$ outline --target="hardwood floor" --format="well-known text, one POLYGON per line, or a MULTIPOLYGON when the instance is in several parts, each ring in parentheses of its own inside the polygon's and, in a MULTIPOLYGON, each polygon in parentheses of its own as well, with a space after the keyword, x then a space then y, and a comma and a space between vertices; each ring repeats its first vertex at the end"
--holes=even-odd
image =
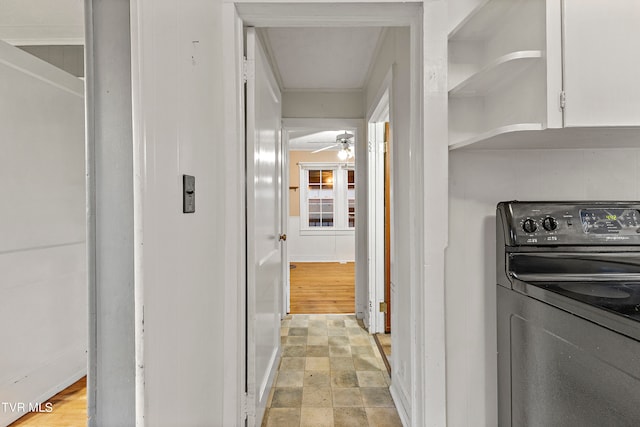
POLYGON ((57 394, 42 404, 44 409, 47 402, 52 404, 52 412, 28 413, 13 423, 8 427, 75 427, 86 426, 87 422, 86 376, 66 389, 57 394))
POLYGON ((355 263, 351 262, 346 264, 336 263, 297 263, 291 263, 297 267, 290 270, 291 288, 290 292, 291 314, 332 314, 355 313, 355 263))

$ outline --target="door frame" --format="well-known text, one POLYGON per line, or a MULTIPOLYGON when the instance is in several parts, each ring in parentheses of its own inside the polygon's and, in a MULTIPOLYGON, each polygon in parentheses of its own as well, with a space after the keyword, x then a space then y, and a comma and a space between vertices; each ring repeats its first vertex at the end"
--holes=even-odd
MULTIPOLYGON (((410 395, 411 408, 398 408, 404 425, 421 426, 446 426, 446 412, 445 305, 444 294, 445 272, 445 254, 448 233, 447 56, 448 13, 446 0, 409 1, 391 0, 384 2, 355 0, 349 3, 321 0, 308 1, 256 0, 224 0, 222 7, 222 52, 223 94, 225 102, 226 171, 231 182, 244 182, 243 146, 242 53, 242 26, 268 27, 369 26, 407 26, 410 30, 410 61, 411 67, 410 90, 411 124, 409 146, 411 154, 405 166, 410 169, 411 183, 407 190, 411 199, 410 206, 402 206, 412 212, 410 247, 411 279, 407 286, 411 296, 410 349, 412 376, 410 395), (415 13, 415 6, 420 6, 421 13, 415 13)), ((224 425, 240 425, 246 405, 242 389, 244 376, 243 357, 238 358, 237 354, 245 354, 244 324, 245 314, 243 286, 237 286, 245 277, 246 259, 241 252, 229 255, 229 272, 226 276, 225 304, 230 313, 225 319, 225 406, 224 425)), ((244 235, 244 192, 233 186, 226 194, 226 232, 231 239, 244 235)))
POLYGON ((374 320, 369 322, 369 333, 385 333, 385 317, 379 310, 379 303, 385 301, 384 286, 384 272, 385 264, 384 251, 385 247, 384 230, 385 225, 384 186, 384 125, 381 132, 377 128, 386 116, 389 122, 392 122, 392 92, 393 66, 381 84, 380 88, 372 103, 372 107, 366 118, 369 146, 367 162, 368 178, 368 196, 367 201, 368 237, 367 253, 369 262, 368 269, 369 301, 369 318, 374 320))
MULTIPOLYGON (((297 130, 307 130, 330 131, 343 130, 355 132, 355 144, 356 196, 356 225, 355 229, 356 251, 355 257, 356 261, 355 302, 354 309, 357 315, 365 312, 368 303, 366 279, 358 274, 358 262, 364 262, 362 248, 358 249, 360 232, 358 223, 366 221, 364 214, 366 208, 364 188, 360 189, 358 182, 361 174, 358 169, 362 167, 361 159, 366 151, 366 135, 362 120, 358 119, 330 118, 283 118, 283 149, 286 153, 285 164, 283 168, 287 176, 283 178, 284 197, 286 209, 285 214, 287 221, 289 216, 289 155, 289 132, 297 130)), ((290 312, 290 275, 286 274, 283 296, 287 312, 290 312)), ((289 260, 286 260, 287 272, 289 274, 289 260)))

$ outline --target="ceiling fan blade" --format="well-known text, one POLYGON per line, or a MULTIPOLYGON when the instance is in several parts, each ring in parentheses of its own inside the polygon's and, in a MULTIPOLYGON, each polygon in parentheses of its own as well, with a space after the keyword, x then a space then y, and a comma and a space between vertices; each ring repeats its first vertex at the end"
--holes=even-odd
POLYGON ((346 131, 342 134, 340 134, 336 136, 336 141, 347 141, 351 139, 355 135, 346 132, 346 131))
POLYGON ((320 152, 336 147, 340 145, 341 144, 331 144, 333 145, 326 146, 320 149, 313 151, 312 150, 312 154, 320 152))

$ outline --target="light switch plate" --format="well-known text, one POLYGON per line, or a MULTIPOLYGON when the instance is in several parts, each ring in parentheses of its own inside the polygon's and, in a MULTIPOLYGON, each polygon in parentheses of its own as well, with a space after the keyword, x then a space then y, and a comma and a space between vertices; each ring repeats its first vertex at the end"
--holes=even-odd
POLYGON ((195 213, 195 177, 188 175, 183 175, 183 213, 195 213))

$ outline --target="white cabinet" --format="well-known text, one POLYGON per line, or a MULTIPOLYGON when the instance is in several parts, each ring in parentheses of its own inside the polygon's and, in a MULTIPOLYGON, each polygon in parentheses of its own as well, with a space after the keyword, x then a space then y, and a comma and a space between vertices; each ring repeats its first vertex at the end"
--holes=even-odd
POLYGON ((563 23, 564 55, 564 88, 567 95, 567 106, 565 110, 565 126, 637 126, 640 122, 640 0, 564 0, 563 23))
POLYGON ((614 132, 611 126, 640 127, 640 58, 640 3, 636 0, 613 0, 609 2, 598 0, 489 0, 482 3, 449 34, 449 149, 466 147, 481 148, 589 147, 602 145, 631 146, 640 144, 640 128, 614 132), (569 127, 599 127, 595 129, 567 132, 569 127))

